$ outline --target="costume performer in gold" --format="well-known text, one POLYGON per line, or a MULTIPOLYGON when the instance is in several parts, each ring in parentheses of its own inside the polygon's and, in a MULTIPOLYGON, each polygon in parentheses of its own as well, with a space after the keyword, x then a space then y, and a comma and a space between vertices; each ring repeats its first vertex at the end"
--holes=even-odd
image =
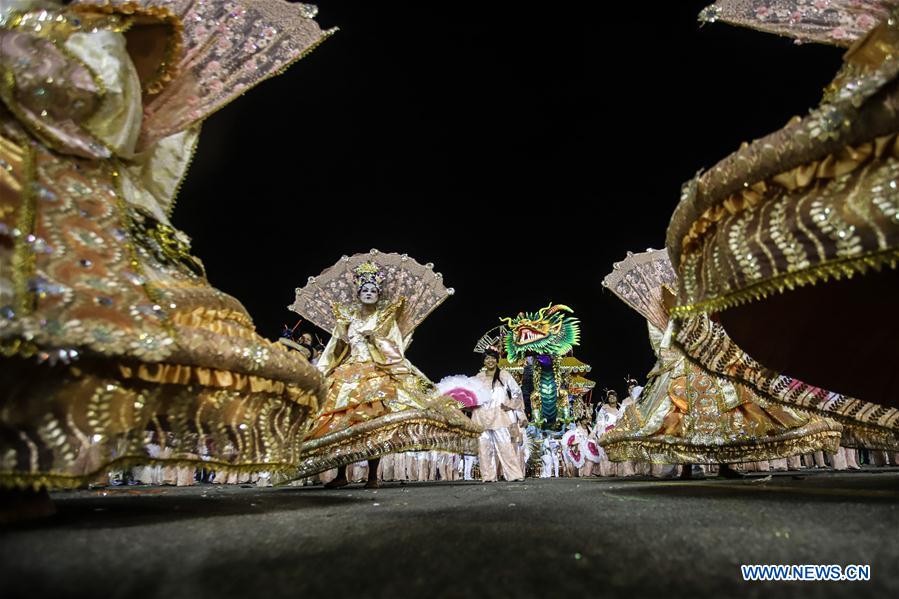
POLYGON ((344 486, 347 482, 344 466, 361 460, 370 459, 368 486, 377 487, 377 457, 401 451, 436 450, 476 455, 480 429, 458 410, 456 401, 439 393, 433 383, 412 365, 404 356, 414 330, 427 315, 451 294, 430 264, 422 266, 409 256, 373 251, 346 257, 298 290, 295 303, 289 308, 321 328, 334 332, 316 365, 326 378, 326 396, 305 446, 299 476, 306 476, 335 467, 340 471, 330 486, 344 486))
MULTIPOLYGON (((801 119, 796 117, 782 129, 747 144, 686 184, 668 229, 666 244, 680 281, 674 317, 679 319, 701 313, 713 313, 735 343, 767 368, 835 392, 861 398, 832 406, 836 413, 879 429, 896 429, 899 414, 899 375, 897 371, 899 324, 894 311, 899 302, 899 120, 899 9, 893 1, 831 0, 821 3, 796 0, 720 0, 700 14, 705 21, 725 21, 809 41, 847 47, 841 70, 826 89, 821 104, 801 119)), ((691 327, 682 327, 678 337, 683 341, 693 334, 691 327)), ((752 81, 754 87, 765 86, 764 81, 752 81)))
MULTIPOLYGON (((668 464, 712 463, 726 464, 778 458, 821 450, 835 453, 839 442, 841 426, 833 421, 816 416, 804 416, 788 407, 773 403, 748 386, 711 372, 689 359, 672 338, 674 323, 669 318, 664 296, 666 286, 676 287, 676 277, 665 250, 628 255, 603 281, 604 285, 647 319, 651 344, 658 359, 638 402, 628 405, 613 428, 601 437, 600 443, 613 461, 638 460, 668 464)), ((722 474, 731 472, 725 465, 722 474)))
POLYGON ((310 414, 319 407, 322 377, 302 357, 257 335, 249 315, 237 300, 208 285, 201 261, 190 254, 188 237, 170 225, 176 192, 189 164, 202 120, 237 96, 297 60, 326 37, 312 18, 315 8, 276 0, 131 0, 74 1, 0 0, 0 348, 0 486, 22 489, 73 487, 88 483, 100 472, 129 463, 172 465, 196 463, 222 471, 270 471, 295 467, 310 414), (146 451, 150 437, 170 449, 165 460, 146 451))

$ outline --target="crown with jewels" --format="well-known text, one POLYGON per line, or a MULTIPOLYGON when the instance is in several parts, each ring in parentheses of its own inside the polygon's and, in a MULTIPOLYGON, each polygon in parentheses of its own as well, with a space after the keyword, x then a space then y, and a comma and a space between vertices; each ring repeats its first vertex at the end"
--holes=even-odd
POLYGON ((359 289, 366 284, 372 284, 376 286, 379 292, 382 291, 382 284, 385 278, 385 274, 377 264, 369 261, 358 265, 353 270, 356 287, 359 289))

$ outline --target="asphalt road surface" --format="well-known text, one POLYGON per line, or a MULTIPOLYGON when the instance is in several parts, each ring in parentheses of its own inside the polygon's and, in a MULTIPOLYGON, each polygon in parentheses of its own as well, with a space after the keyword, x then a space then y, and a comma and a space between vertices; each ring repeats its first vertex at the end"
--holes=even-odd
POLYGON ((376 492, 357 485, 341 490, 306 487, 265 488, 209 485, 189 487, 123 487, 53 494, 59 513, 47 520, 0 530, 0 597, 181 598, 438 597, 899 597, 899 469, 880 469, 870 472, 781 474, 742 480, 555 479, 485 484, 476 482, 388 483, 376 492), (804 564, 871 565, 870 582, 743 582, 740 564, 804 564))

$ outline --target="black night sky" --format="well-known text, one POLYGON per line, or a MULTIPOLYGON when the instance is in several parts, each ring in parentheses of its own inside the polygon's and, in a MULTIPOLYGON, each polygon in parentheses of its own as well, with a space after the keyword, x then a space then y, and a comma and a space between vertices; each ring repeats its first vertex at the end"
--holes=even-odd
POLYGON ((477 369, 480 361, 470 352, 477 338, 502 317, 556 302, 571 305, 582 322, 582 344, 576 355, 593 365, 592 378, 602 386, 621 388, 628 372, 642 379, 654 363, 643 319, 600 285, 601 279, 626 252, 660 247, 682 182, 734 150, 742 142, 768 133, 814 105, 840 63, 840 51, 719 24, 700 26, 695 17, 706 2, 507 2, 467 3, 322 1, 318 22, 341 31, 288 71, 235 101, 207 122, 191 172, 182 190, 173 221, 193 238, 195 253, 204 260, 211 283, 243 301, 262 335, 273 339, 298 317, 286 310, 296 288, 344 255, 374 248, 407 253, 423 263, 432 261, 457 292, 418 329, 408 357, 433 379, 477 369))

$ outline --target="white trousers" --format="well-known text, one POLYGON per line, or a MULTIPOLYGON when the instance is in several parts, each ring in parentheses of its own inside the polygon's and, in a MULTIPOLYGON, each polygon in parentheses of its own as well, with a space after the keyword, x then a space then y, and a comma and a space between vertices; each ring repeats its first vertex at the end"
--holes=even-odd
POLYGON ((485 430, 479 437, 479 461, 482 481, 496 481, 498 477, 498 465, 504 480, 511 481, 524 479, 524 471, 519 450, 512 441, 508 429, 485 430))
POLYGON ((475 456, 469 455, 463 455, 462 466, 462 470, 463 480, 473 480, 473 476, 472 471, 477 459, 475 456))

